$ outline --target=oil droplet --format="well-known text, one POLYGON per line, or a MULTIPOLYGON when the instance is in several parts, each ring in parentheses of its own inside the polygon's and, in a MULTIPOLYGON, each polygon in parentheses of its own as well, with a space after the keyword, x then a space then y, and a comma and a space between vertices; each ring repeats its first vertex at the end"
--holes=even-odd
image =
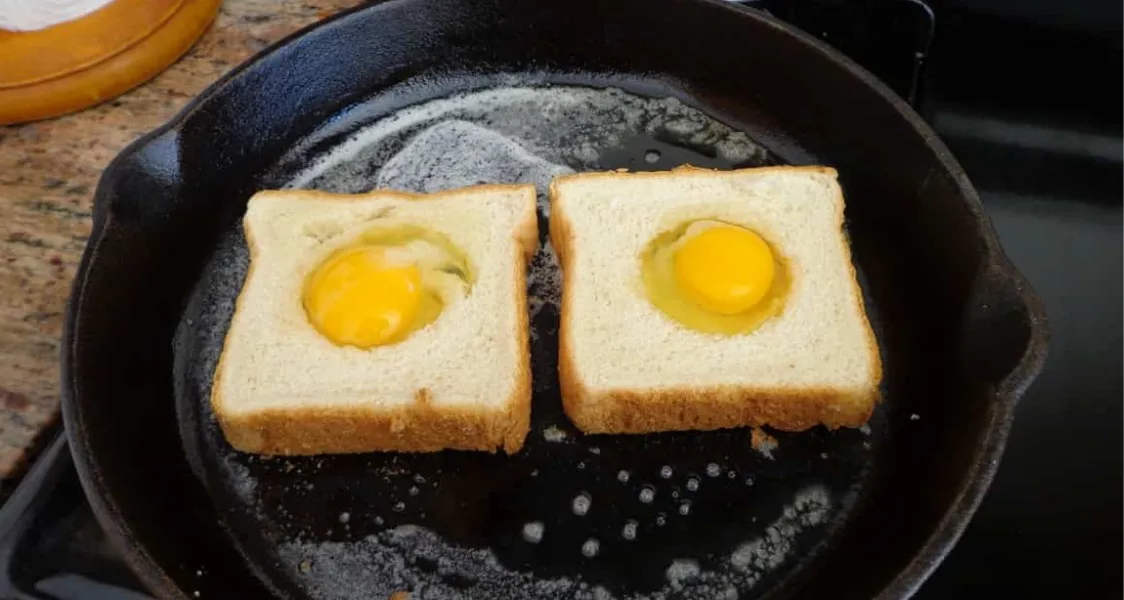
POLYGON ((596 556, 599 552, 599 541, 594 538, 590 538, 583 543, 581 550, 583 555, 590 558, 596 556))
POLYGON ((696 477, 692 476, 687 480, 686 485, 687 489, 693 492, 698 490, 699 485, 699 481, 696 477))
POLYGON ((617 475, 618 482, 627 483, 630 478, 630 473, 625 470, 620 470, 617 475))
POLYGON ((655 521, 657 525, 663 527, 666 523, 666 517, 663 513, 659 513, 657 516, 655 521))
POLYGON ((732 470, 731 469, 728 473, 728 478, 731 479, 735 479, 737 476, 736 472, 732 470))
POLYGON ((680 514, 684 516, 689 515, 691 508, 691 502, 688 500, 679 505, 678 509, 680 514))
POLYGON ((718 477, 721 472, 721 468, 718 464, 714 463, 709 463, 706 468, 706 472, 709 477, 718 477))
POLYGON ((661 468, 660 474, 661 478, 665 479, 669 479, 673 476, 673 471, 672 467, 666 465, 661 468))
POLYGON ((643 503, 647 504, 652 502, 655 497, 655 490, 652 486, 646 485, 641 491, 639 495, 639 500, 643 503))
POLYGON ((523 527, 522 535, 524 540, 530 543, 535 544, 539 543, 542 539, 544 531, 544 524, 538 521, 526 523, 523 527))
POLYGON ((573 498, 572 503, 572 510, 575 515, 584 516, 589 511, 591 504, 591 497, 584 492, 573 498))
POLYGON ((636 536, 637 532, 638 523, 633 520, 629 520, 624 526, 622 530, 622 537, 627 540, 634 540, 636 536))

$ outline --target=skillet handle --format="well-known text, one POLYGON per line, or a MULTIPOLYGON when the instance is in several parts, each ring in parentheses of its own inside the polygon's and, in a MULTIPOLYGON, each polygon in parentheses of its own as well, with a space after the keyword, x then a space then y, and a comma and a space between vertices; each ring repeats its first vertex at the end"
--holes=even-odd
POLYGON ((183 202, 179 133, 174 128, 140 138, 119 154, 105 170, 95 195, 94 230, 99 230, 100 220, 110 213, 120 223, 150 222, 168 220, 176 210, 178 204, 183 202))
POLYGON ((65 436, 59 432, 49 446, 29 469, 16 489, 0 509, 0 597, 24 600, 38 600, 45 597, 32 595, 26 590, 19 589, 13 578, 14 559, 34 522, 42 511, 51 493, 66 474, 66 462, 69 457, 65 436))
POLYGON ((87 600, 93 596, 101 600, 152 600, 147 595, 109 583, 95 580, 79 572, 66 572, 51 574, 39 580, 32 586, 19 584, 14 571, 21 551, 35 543, 37 535, 42 535, 43 520, 52 518, 52 498, 67 478, 77 478, 64 432, 59 432, 27 472, 16 489, 0 509, 0 598, 19 600, 87 600))
POLYGON ((1018 399, 1041 371, 1045 361, 1050 332, 1045 307, 1022 274, 1018 272, 1006 257, 1000 256, 978 275, 973 285, 961 330, 961 355, 964 361, 963 367, 975 381, 981 381, 991 386, 1003 397, 1018 399))

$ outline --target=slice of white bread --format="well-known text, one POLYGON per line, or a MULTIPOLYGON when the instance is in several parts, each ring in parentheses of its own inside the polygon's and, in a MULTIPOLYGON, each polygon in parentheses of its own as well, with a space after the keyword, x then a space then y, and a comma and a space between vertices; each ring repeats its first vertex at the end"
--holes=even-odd
POLYGON ((454 449, 516 452, 521 448, 529 426, 531 389, 525 287, 526 265, 537 246, 536 195, 533 185, 490 185, 425 195, 386 191, 357 195, 342 195, 300 190, 259 192, 250 199, 243 223, 251 258, 249 271, 239 297, 213 381, 211 405, 227 441, 238 450, 265 454, 298 455, 376 451, 432 451, 454 449), (466 297, 447 305, 435 321, 399 342, 366 350, 333 344, 310 324, 300 298, 307 275, 328 256, 373 227, 420 226, 443 235, 463 252, 476 279, 466 297))
POLYGON ((575 424, 587 433, 636 433, 768 425, 781 430, 798 431, 820 424, 831 427, 864 425, 877 402, 881 375, 880 351, 867 318, 843 228, 844 200, 833 169, 820 167, 771 167, 723 172, 687 168, 655 173, 590 173, 557 178, 551 187, 551 241, 560 257, 564 276, 560 331, 559 368, 564 409, 575 424), (764 236, 787 259, 792 281, 783 312, 747 334, 728 336, 695 332, 675 322, 648 301, 641 281, 641 253, 655 236, 695 219, 717 219, 746 226, 764 236))

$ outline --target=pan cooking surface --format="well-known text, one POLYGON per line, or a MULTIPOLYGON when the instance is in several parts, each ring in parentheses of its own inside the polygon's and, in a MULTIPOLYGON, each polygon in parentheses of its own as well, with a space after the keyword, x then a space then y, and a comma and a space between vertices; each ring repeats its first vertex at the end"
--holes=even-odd
MULTIPOLYGON (((524 450, 515 456, 460 452, 414 455, 386 453, 296 458, 262 458, 233 451, 222 437, 209 406, 210 380, 249 260, 244 239, 238 228, 225 235, 187 305, 176 338, 176 395, 184 447, 192 467, 224 517, 228 533, 264 581, 281 597, 322 599, 386 598, 396 591, 412 591, 411 599, 634 598, 756 598, 800 579, 845 520, 871 470, 883 411, 877 411, 869 430, 815 430, 798 434, 774 433, 779 443, 771 451, 752 448, 749 429, 631 436, 582 436, 562 413, 557 384, 557 329, 560 274, 547 240, 545 186, 556 174, 616 168, 665 169, 684 163, 723 168, 779 163, 780 158, 747 136, 675 100, 646 98, 611 89, 541 87, 492 89, 430 102, 341 134, 326 135, 298 146, 283 164, 287 185, 348 193, 386 187, 428 192, 477 183, 531 182, 539 186, 541 247, 532 265, 528 284, 534 387, 532 426, 524 450)), ((343 118, 362 124, 363 106, 343 118)))

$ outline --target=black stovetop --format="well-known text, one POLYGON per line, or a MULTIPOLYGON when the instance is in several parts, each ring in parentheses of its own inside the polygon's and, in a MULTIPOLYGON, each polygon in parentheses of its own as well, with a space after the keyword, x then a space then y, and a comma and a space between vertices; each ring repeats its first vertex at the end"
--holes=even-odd
MULTIPOLYGON (((999 475, 962 540, 916 597, 926 600, 950 598, 1119 598, 1124 596, 1122 413, 1122 243, 1123 186, 1120 2, 935 1, 936 35, 926 6, 916 0, 792 0, 755 3, 833 43, 879 75, 915 105, 945 139, 976 184, 1008 253, 1045 301, 1053 333, 1046 369, 1021 403, 999 475)), ((45 450, 0 511, 0 598, 71 600, 136 600, 148 597, 104 537, 87 506, 62 436, 45 450)))

